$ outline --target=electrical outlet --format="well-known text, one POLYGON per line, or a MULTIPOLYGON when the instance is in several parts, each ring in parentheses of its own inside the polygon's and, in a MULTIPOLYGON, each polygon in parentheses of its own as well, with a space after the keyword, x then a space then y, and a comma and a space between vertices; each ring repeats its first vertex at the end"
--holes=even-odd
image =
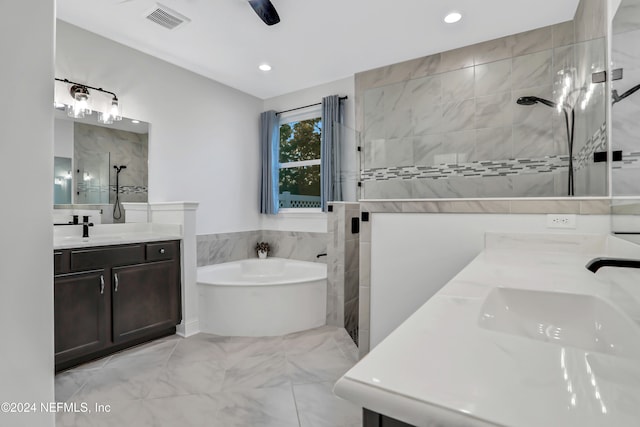
POLYGON ((577 216, 574 214, 547 214, 547 228, 568 229, 576 229, 576 220, 577 216))

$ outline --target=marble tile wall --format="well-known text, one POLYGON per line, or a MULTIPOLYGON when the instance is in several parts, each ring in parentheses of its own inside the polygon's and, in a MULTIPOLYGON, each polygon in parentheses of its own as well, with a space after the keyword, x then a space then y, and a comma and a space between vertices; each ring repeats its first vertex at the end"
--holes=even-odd
POLYGON ((358 336, 359 284, 359 233, 352 233, 351 226, 351 220, 360 216, 359 203, 347 203, 337 202, 332 204, 334 210, 328 214, 328 245, 327 249, 328 257, 328 297, 327 324, 344 327, 357 344, 358 336))
POLYGON ((255 247, 257 242, 264 241, 270 244, 270 252, 269 256, 315 262, 326 262, 326 257, 317 258, 318 254, 327 253, 327 233, 302 232, 270 230, 254 230, 241 232, 211 234, 197 236, 197 266, 203 266, 256 257, 255 247))
MULTIPOLYGON (((623 150, 623 162, 613 164, 612 177, 612 191, 614 196, 637 196, 640 179, 640 147, 637 136, 640 132, 640 123, 637 118, 640 111, 640 93, 636 93, 614 104, 612 108, 612 150, 623 150)), ((612 82, 612 87, 620 95, 640 83, 640 46, 638 42, 640 35, 640 1, 624 1, 616 15, 613 24, 612 47, 612 60, 614 69, 623 68, 623 78, 612 82)))
MULTIPOLYGON (((568 155, 564 116, 554 109, 540 105, 522 106, 515 103, 520 96, 535 96, 551 99, 560 91, 561 71, 570 70, 575 87, 588 88, 574 93, 572 102, 578 104, 587 99, 577 116, 573 152, 578 152, 605 120, 604 86, 589 86, 591 71, 605 68, 604 14, 598 16, 605 4, 604 0, 583 0, 575 20, 356 74, 356 123, 365 143, 361 167, 362 175, 380 168, 461 164, 489 160, 530 159, 568 155)), ((538 171, 537 177, 515 175, 504 178, 453 177, 440 180, 412 177, 399 177, 388 179, 364 179, 361 199, 453 197, 533 197, 566 195, 566 171, 538 171)), ((605 175, 599 169, 595 174, 601 181, 595 181, 589 167, 575 177, 581 195, 605 195, 605 175)))

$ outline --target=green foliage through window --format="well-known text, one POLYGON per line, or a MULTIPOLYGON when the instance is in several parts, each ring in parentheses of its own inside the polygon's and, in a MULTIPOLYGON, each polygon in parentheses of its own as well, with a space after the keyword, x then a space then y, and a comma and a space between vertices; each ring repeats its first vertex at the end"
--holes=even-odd
POLYGON ((280 151, 279 160, 282 165, 279 172, 279 192, 282 200, 289 200, 291 194, 295 202, 290 205, 281 203, 281 207, 320 207, 320 146, 322 127, 321 117, 312 119, 304 120, 282 124, 280 128, 280 151), (290 163, 315 161, 309 164, 294 165, 290 163))

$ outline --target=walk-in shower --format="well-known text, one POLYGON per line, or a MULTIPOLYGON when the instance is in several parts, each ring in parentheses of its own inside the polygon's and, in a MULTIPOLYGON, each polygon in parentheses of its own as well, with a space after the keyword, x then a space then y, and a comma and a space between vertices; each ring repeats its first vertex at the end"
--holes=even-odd
MULTIPOLYGON (((564 115, 566 127, 568 152, 569 157, 568 162, 568 184, 567 195, 572 196, 574 195, 574 178, 573 155, 573 140, 575 121, 575 112, 573 108, 563 103, 560 107, 564 115)), ((531 106, 539 103, 557 110, 559 106, 556 102, 534 96, 525 96, 517 99, 517 104, 527 106, 531 106)))

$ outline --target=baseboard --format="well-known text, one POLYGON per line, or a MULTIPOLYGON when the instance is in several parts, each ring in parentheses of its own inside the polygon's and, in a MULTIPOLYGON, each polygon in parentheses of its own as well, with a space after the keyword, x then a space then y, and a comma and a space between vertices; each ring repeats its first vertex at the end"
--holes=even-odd
POLYGON ((176 326, 176 334, 186 338, 200 333, 199 326, 199 320, 193 320, 186 323, 184 321, 176 326))

